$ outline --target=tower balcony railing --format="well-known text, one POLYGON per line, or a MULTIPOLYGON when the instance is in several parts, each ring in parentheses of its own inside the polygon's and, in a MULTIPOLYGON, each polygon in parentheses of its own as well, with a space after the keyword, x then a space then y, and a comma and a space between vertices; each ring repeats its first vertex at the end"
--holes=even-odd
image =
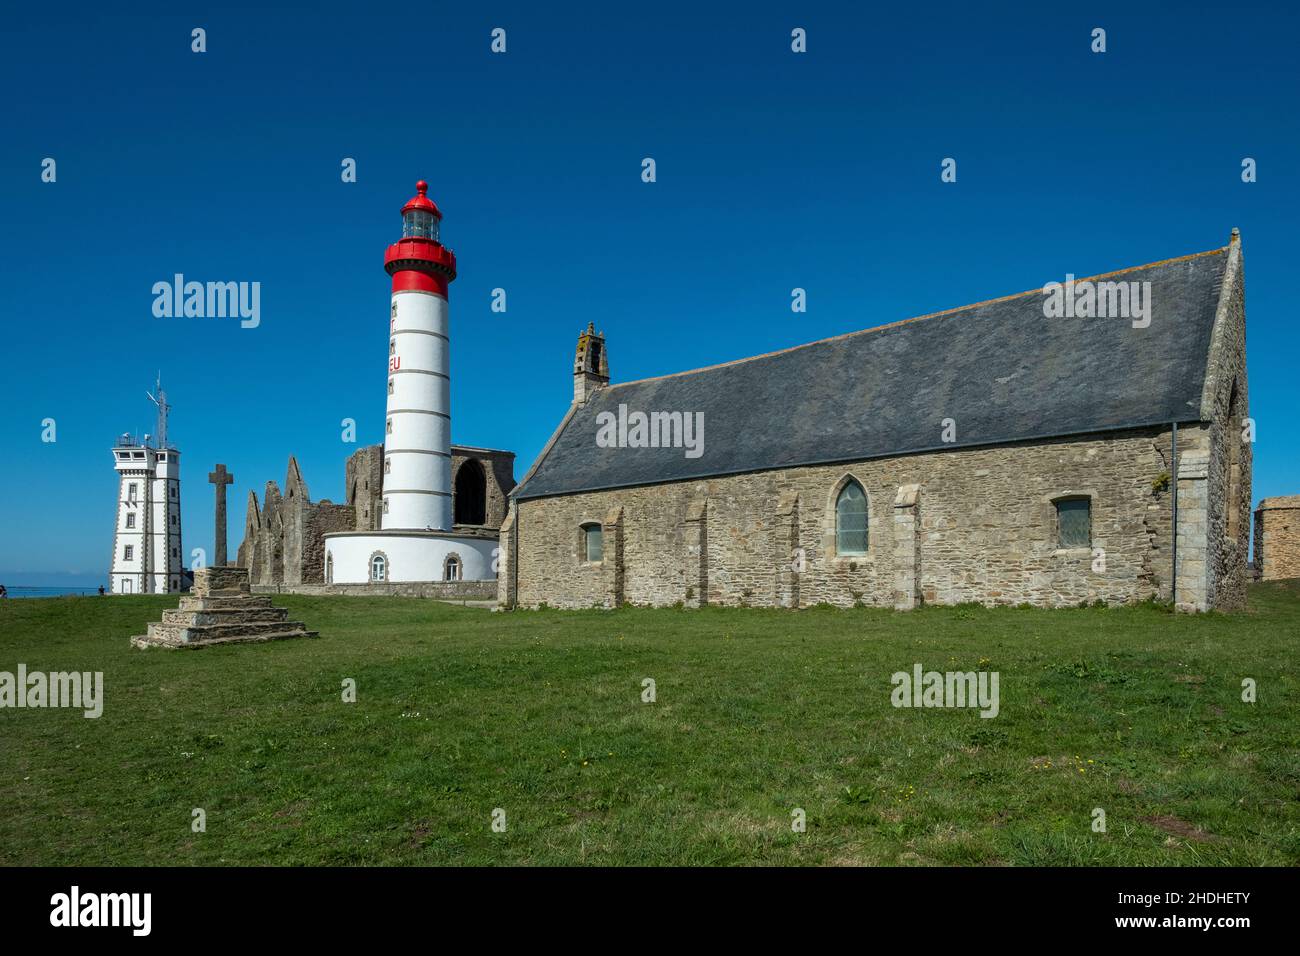
POLYGON ((176 450, 175 444, 170 441, 159 443, 153 435, 136 435, 128 433, 121 433, 114 436, 112 447, 116 449, 135 448, 143 448, 155 450, 165 450, 169 451, 176 450))

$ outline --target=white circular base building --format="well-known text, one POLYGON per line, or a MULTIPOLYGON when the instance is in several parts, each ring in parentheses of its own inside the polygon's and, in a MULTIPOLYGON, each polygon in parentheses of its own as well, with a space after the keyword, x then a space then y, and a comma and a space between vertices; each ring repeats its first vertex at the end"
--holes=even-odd
POLYGON ((493 580, 497 573, 498 539, 494 536, 438 531, 384 530, 378 531, 330 533, 325 535, 325 583, 332 584, 443 582, 493 580))

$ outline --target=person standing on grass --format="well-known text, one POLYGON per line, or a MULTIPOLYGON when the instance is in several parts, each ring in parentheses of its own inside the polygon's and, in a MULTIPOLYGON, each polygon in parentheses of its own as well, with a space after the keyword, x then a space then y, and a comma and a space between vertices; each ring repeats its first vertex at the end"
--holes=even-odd
POLYGON ((98 592, 99 596, 105 596, 105 589, 103 585, 98 586, 98 592))
POLYGON ((8 598, 7 590, 3 584, 0 584, 0 599, 8 598))

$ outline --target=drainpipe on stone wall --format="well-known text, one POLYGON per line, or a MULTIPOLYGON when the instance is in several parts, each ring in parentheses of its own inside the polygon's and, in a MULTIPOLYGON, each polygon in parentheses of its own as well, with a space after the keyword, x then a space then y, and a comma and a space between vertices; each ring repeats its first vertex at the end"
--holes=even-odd
POLYGON ((518 605, 518 571, 520 557, 518 547, 519 538, 520 510, 521 502, 514 498, 513 505, 515 512, 515 520, 512 527, 512 535, 513 539, 511 557, 513 585, 512 590, 514 596, 509 609, 516 609, 518 605))
POLYGON ((1172 542, 1171 565, 1171 601, 1177 602, 1177 531, 1178 509, 1178 424, 1174 421, 1172 428, 1171 478, 1172 490, 1172 542))

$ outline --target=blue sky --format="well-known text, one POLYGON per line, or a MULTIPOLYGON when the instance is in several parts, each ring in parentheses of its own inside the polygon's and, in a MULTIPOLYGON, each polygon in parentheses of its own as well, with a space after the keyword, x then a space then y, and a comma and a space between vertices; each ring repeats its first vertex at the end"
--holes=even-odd
POLYGON ((212 548, 212 491, 205 474, 220 459, 235 473, 230 549, 239 545, 246 492, 284 478, 289 453, 297 454, 314 498, 343 499, 342 418, 356 418, 359 445, 382 440, 389 281, 381 266, 384 247, 401 233, 398 211, 421 176, 444 212, 443 239, 458 253, 460 276, 451 288, 453 440, 516 451, 520 478, 568 407, 575 336, 590 321, 607 333, 612 377, 624 381, 724 361, 1082 276, 1225 245, 1232 226, 1241 227, 1246 261, 1251 415, 1258 420, 1254 498, 1300 492, 1300 432, 1294 416, 1295 319, 1285 283, 1294 276, 1297 221, 1296 12, 1216 4, 910 5, 868 9, 864 4, 440 5, 260 4, 22 7, 9 11, 0 50, 5 122, 0 162, 0 252, 4 330, 0 574, 98 582, 107 573, 116 486, 109 449, 116 434, 153 429, 145 393, 160 368, 174 408, 170 432, 183 453, 184 546, 212 548), (261 282, 261 326, 244 330, 232 319, 155 319, 151 286, 179 272, 192 279, 261 282), (808 312, 790 312, 790 289, 808 289, 808 312), (942 158, 958 160, 957 184, 939 182, 942 158), (792 28, 807 29, 808 53, 790 52, 792 28), (342 158, 357 159, 358 183, 340 181, 342 158), (1241 182, 1242 158, 1258 160, 1258 183, 1241 182), (207 29, 207 53, 190 52, 192 28, 207 29), (507 53, 489 52, 492 28, 506 29, 507 53), (1090 31, 1107 29, 1107 53, 1090 52, 1090 31), (41 419, 56 419, 58 442, 41 443, 41 419), (57 159, 57 183, 40 182, 43 158, 57 159), (642 158, 656 159, 658 182, 641 182, 642 158), (508 312, 490 311, 494 287, 507 290, 508 312))

